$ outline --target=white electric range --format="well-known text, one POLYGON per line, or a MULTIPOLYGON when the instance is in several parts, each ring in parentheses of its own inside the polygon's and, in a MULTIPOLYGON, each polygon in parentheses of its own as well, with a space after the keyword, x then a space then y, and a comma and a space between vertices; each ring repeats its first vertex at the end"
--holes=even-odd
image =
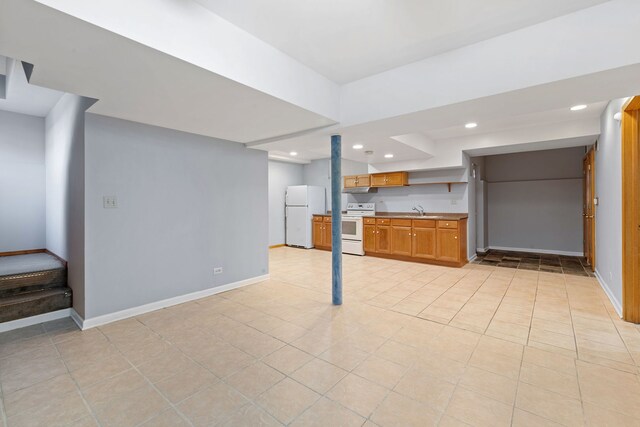
POLYGON ((375 215, 375 203, 348 203, 346 214, 342 216, 342 252, 361 256, 364 255, 363 236, 363 216, 368 216, 375 215))

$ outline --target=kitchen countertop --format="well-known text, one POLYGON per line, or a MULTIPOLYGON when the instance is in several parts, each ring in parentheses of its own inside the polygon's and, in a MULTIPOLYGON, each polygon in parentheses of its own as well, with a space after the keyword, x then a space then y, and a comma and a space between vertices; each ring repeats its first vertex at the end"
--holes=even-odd
MULTIPOLYGON (((468 213, 431 213, 425 212, 424 216, 421 216, 415 213, 405 212, 376 212, 376 215, 366 215, 363 217, 388 218, 415 219, 448 220, 460 220, 468 218, 468 213)), ((332 215, 329 210, 326 215, 332 215)), ((343 216, 345 213, 343 211, 343 216)))

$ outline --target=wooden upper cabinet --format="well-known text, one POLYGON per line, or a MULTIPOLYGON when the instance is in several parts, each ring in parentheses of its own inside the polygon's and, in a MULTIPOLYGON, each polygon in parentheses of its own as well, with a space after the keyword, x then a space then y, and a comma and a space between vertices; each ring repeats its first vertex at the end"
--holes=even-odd
POLYGON ((389 173, 382 173, 374 174, 370 175, 370 182, 372 187, 400 186, 404 186, 408 185, 408 172, 391 172, 389 173))
POLYGON ((376 252, 376 225, 370 225, 365 224, 363 227, 364 231, 363 239, 364 251, 367 252, 376 252))
POLYGON ((405 226, 391 225, 391 253, 396 255, 411 256, 412 250, 412 230, 411 226, 405 226))
POLYGON ((445 261, 451 261, 456 262, 460 261, 460 247, 459 234, 457 229, 445 228, 437 228, 437 259, 445 261))
POLYGON ((361 175, 345 176, 343 177, 344 181, 344 188, 368 187, 370 186, 370 177, 367 173, 367 175, 361 175))
POLYGON ((376 235, 375 239, 376 247, 376 252, 381 253, 391 253, 391 227, 384 225, 382 226, 377 224, 376 229, 376 235))

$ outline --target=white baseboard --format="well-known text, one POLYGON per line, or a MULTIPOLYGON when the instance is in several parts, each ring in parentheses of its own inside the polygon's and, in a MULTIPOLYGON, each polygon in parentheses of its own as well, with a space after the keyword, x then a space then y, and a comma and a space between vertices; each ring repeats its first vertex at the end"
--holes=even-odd
POLYGON ((65 309, 24 318, 6 322, 0 324, 0 333, 38 324, 51 321, 69 317, 72 309, 65 309))
POLYGON ((468 261, 469 263, 473 261, 477 258, 477 254, 474 254, 470 257, 469 257, 468 261))
POLYGON ((504 247, 498 246, 489 246, 488 249, 507 251, 521 252, 532 253, 537 253, 558 255, 571 256, 575 256, 580 257, 585 254, 582 252, 560 251, 556 250, 539 249, 525 248, 504 247))
POLYGON ((622 318, 622 308, 621 303, 615 297, 611 289, 602 276, 596 268, 595 275, 600 285, 612 304, 619 317, 622 318))
POLYGON ((231 290, 261 282, 269 279, 269 274, 259 276, 232 283, 167 299, 103 315, 87 319, 81 317, 73 309, 71 316, 81 329, 84 330, 147 313, 153 311, 206 297, 231 290))

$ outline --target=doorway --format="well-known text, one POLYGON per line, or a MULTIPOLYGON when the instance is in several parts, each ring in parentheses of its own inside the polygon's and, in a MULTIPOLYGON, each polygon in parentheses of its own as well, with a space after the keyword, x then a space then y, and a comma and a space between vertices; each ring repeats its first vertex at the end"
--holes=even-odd
POLYGON ((591 148, 584 157, 583 164, 583 228, 584 256, 591 271, 595 271, 595 205, 594 201, 595 187, 595 153, 594 148, 591 148))
POLYGON ((622 265, 623 291, 622 300, 624 320, 640 324, 640 95, 630 99, 622 108, 622 139, 621 143, 622 161, 622 234, 623 254, 622 265))

